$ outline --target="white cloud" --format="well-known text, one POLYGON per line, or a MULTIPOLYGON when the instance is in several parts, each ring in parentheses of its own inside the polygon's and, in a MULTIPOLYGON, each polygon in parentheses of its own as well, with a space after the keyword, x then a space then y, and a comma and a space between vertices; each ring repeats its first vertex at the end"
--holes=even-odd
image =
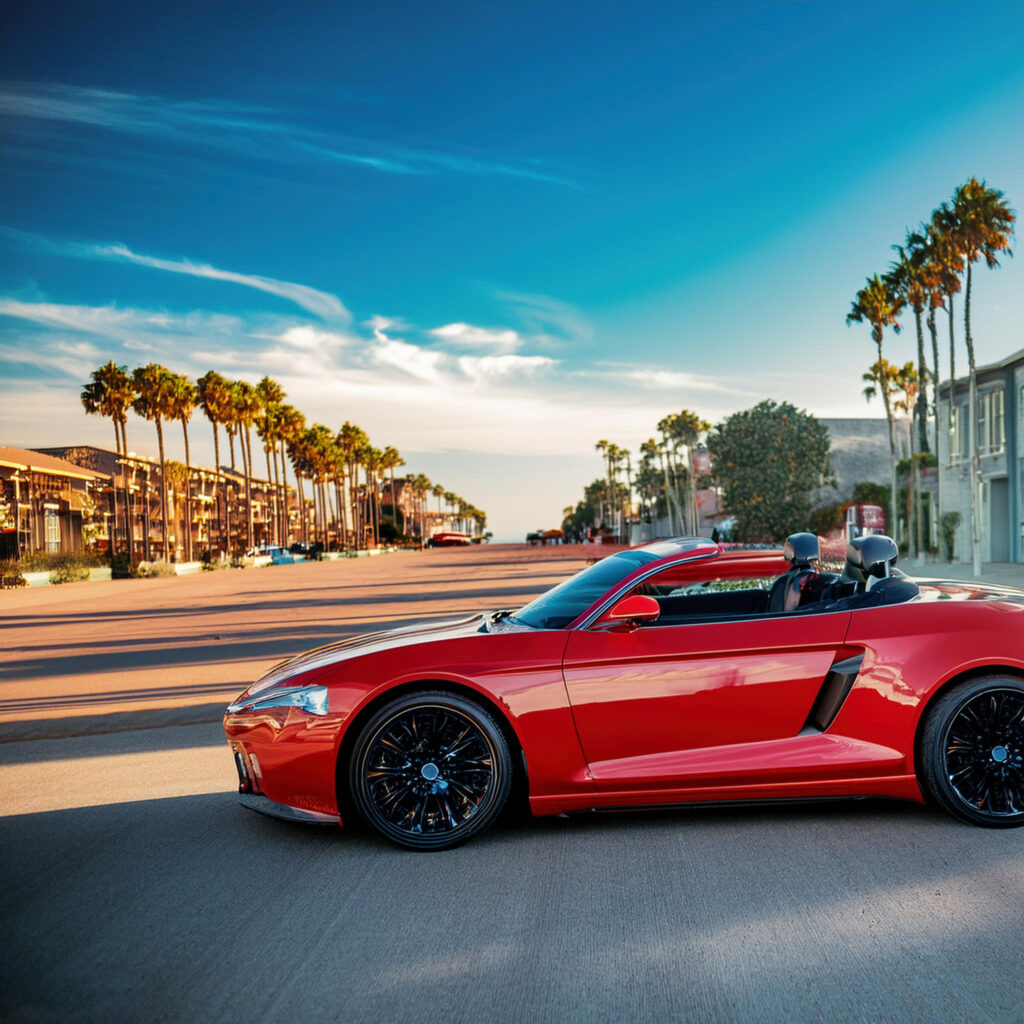
POLYGON ((348 311, 337 297, 302 284, 220 269, 207 264, 195 263, 188 259, 170 260, 135 253, 123 244, 96 244, 85 247, 87 251, 102 259, 121 260, 145 267, 203 278, 233 283, 278 296, 290 301, 325 320, 337 320, 348 322, 351 318, 348 311))
POLYGON ((488 381, 518 373, 531 373, 536 370, 554 366, 557 361, 544 356, 523 356, 511 354, 477 357, 463 356, 457 360, 458 367, 468 377, 479 382, 488 381))
MULTIPOLYGON (((39 125, 48 125, 48 133, 58 132, 64 123, 103 130, 99 141, 107 152, 114 133, 145 137, 149 145, 185 140, 218 150, 243 150, 250 159, 343 164, 377 172, 406 175, 448 173, 472 177, 503 176, 571 187, 575 184, 537 159, 511 164, 484 154, 451 151, 443 152, 364 137, 316 131, 285 121, 272 109, 222 100, 173 101, 154 95, 75 86, 59 83, 11 82, 0 93, 0 114, 7 119, 11 136, 20 130, 19 122, 35 123, 34 129, 24 135, 34 151, 44 153, 54 148, 38 145, 39 125)), ((74 149, 81 150, 84 144, 78 137, 74 149)))
POLYGON ((338 333, 321 330, 309 325, 298 325, 289 328, 279 337, 280 341, 293 348, 308 352, 331 352, 347 344, 349 339, 338 333))
POLYGON ((490 348, 502 351, 512 351, 520 347, 523 340, 516 331, 508 329, 495 329, 479 327, 461 322, 455 322, 433 329, 427 332, 455 346, 474 348, 490 348))

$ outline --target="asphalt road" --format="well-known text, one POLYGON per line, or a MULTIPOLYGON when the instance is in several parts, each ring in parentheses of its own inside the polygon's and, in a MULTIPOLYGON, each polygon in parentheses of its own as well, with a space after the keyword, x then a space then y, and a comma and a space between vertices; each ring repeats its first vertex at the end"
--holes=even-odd
POLYGON ((711 809, 504 822, 465 848, 426 855, 401 851, 365 833, 287 824, 253 814, 236 804, 234 770, 217 722, 166 724, 203 711, 213 687, 238 688, 242 673, 288 652, 276 648, 334 628, 349 631, 405 615, 512 604, 579 565, 578 556, 484 550, 241 573, 133 585, 86 584, 2 605, 4 647, 0 667, 0 906, 0 1021, 26 1021, 633 1021, 1024 1021, 1024 831, 975 830, 920 806, 871 801, 786 807, 711 809), (208 635, 230 636, 218 654, 208 635))

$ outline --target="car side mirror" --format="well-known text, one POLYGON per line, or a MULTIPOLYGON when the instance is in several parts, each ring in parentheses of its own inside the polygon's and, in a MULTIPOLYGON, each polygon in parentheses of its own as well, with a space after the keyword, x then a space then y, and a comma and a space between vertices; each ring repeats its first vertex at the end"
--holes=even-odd
POLYGON ((654 622, 660 617, 660 607, 655 599, 649 596, 640 594, 633 594, 622 598, 603 614, 596 625, 605 628, 629 628, 634 629, 645 623, 654 622))

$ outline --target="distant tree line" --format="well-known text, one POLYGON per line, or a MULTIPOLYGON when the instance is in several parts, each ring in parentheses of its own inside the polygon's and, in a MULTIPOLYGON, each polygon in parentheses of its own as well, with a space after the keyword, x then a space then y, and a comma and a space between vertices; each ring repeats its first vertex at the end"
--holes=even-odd
MULTIPOLYGON (((356 546, 379 539, 386 525, 397 535, 409 533, 412 525, 423 539, 429 494, 447 503, 450 516, 464 526, 472 523, 482 531, 487 514, 421 473, 404 477, 416 500, 415 524, 400 523, 393 471, 406 463, 395 447, 375 448, 363 429, 347 421, 336 431, 317 423, 307 426, 305 415, 286 402, 281 385, 265 375, 255 386, 243 380, 230 380, 212 370, 195 381, 153 362, 131 371, 110 361, 93 371, 80 396, 86 412, 111 419, 115 432, 116 451, 120 458, 128 458, 127 419, 129 410, 155 425, 161 470, 160 494, 165 561, 170 555, 167 544, 168 486, 175 474, 165 455, 164 425, 179 422, 183 432, 185 517, 191 523, 191 464, 189 426, 193 413, 200 408, 211 425, 219 480, 216 517, 224 550, 231 550, 234 539, 248 549, 254 544, 252 482, 255 477, 253 431, 265 457, 270 538, 277 544, 289 543, 287 466, 291 464, 300 508, 312 502, 315 538, 326 545, 333 523, 341 539, 352 537, 356 546), (226 476, 221 472, 221 427, 228 442, 231 470, 243 476, 245 516, 243 538, 231 538, 226 476), (390 524, 383 519, 381 487, 390 486, 391 508, 390 524)), ((193 559, 191 529, 185 531, 185 559, 193 559)), ((125 493, 123 505, 127 524, 129 501, 125 493)))

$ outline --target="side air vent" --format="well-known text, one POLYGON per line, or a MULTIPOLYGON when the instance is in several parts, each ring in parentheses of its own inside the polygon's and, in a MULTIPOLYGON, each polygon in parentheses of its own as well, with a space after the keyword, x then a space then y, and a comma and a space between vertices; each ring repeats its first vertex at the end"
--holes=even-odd
POLYGON ((823 732, 831 725, 849 693, 860 670, 864 656, 861 654, 834 664, 826 677, 809 714, 804 730, 823 732))

